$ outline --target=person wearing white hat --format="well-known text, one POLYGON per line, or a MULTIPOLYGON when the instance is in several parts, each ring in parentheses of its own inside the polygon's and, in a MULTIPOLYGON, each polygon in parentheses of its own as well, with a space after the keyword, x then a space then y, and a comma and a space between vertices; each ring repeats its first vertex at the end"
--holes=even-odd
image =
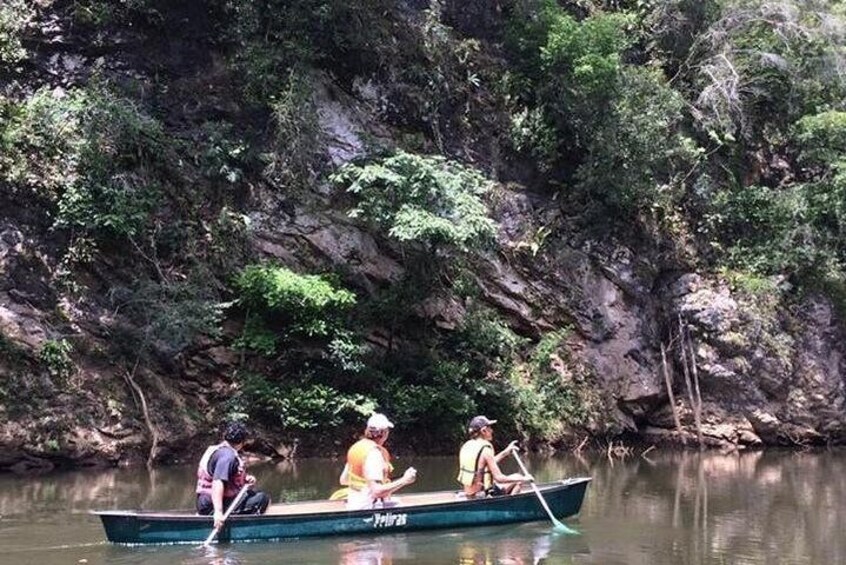
POLYGON ((364 437, 354 444, 348 451, 346 464, 340 478, 340 483, 349 487, 346 508, 350 510, 373 508, 379 505, 383 507, 394 506, 399 503, 390 496, 398 490, 416 481, 416 470, 412 467, 406 470, 401 478, 391 481, 392 465, 390 455, 384 445, 394 425, 384 414, 374 413, 367 421, 364 437))
POLYGON ((506 475, 501 472, 498 463, 505 457, 518 449, 516 440, 512 442, 497 455, 491 442, 493 435, 492 426, 498 421, 489 419, 482 414, 473 418, 468 425, 469 440, 465 442, 460 451, 459 458, 459 473, 457 479, 462 485, 464 489, 464 493, 467 497, 490 496, 496 496, 504 494, 515 494, 520 491, 521 483, 534 480, 531 476, 518 473, 506 475))

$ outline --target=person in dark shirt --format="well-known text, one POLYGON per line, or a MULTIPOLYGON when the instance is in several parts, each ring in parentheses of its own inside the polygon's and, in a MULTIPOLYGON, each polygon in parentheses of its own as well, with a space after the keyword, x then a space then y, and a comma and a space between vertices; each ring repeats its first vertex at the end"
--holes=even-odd
POLYGON ((240 422, 228 423, 225 429, 222 442, 207 448, 199 463, 197 471, 196 504, 197 512, 202 515, 214 515, 215 527, 222 526, 224 512, 245 485, 250 485, 247 495, 232 513, 239 514, 260 514, 265 512, 270 503, 270 498, 266 493, 251 489, 256 481, 255 477, 246 473, 245 464, 238 454, 246 441, 248 433, 246 427, 240 422))

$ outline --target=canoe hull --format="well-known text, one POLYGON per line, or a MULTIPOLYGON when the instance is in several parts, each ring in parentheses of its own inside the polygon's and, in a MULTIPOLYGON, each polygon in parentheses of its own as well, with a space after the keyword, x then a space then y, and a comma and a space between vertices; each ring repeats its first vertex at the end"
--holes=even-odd
MULTIPOLYGON (((218 542, 254 541, 357 534, 394 533, 405 531, 501 524, 542 520, 549 519, 532 490, 518 495, 472 500, 462 500, 439 504, 429 504, 381 509, 354 511, 339 510, 328 512, 281 515, 237 515, 230 518, 219 533, 218 542)), ((202 543, 211 531, 212 517, 189 514, 166 514, 146 512, 106 511, 97 513, 102 521, 109 541, 126 544, 153 544, 202 543)), ((565 518, 577 514, 581 507, 590 478, 579 478, 541 486, 544 496, 556 517, 565 518)))

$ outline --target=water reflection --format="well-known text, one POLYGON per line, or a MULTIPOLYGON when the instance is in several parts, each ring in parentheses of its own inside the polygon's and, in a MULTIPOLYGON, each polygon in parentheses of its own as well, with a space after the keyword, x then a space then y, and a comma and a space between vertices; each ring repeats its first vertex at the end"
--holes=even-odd
POLYGON ((336 548, 339 554, 338 565, 391 565, 398 562, 439 563, 454 565, 535 565, 543 563, 564 563, 561 558, 566 554, 589 554, 585 540, 570 540, 534 526, 484 528, 453 533, 437 534, 418 533, 342 541, 337 543, 336 548), (557 560, 547 561, 556 543, 557 560))
MULTIPOLYGON (((846 527, 846 454, 842 451, 806 452, 758 452, 734 454, 653 451, 646 457, 633 457, 611 463, 605 456, 534 458, 529 466, 540 481, 587 474, 595 478, 576 526, 582 536, 555 536, 546 522, 512 526, 412 533, 368 538, 342 538, 218 546, 211 554, 194 547, 123 547, 106 544, 99 521, 87 513, 92 508, 190 508, 193 503, 193 468, 95 470, 31 477, 0 476, 0 561, 12 563, 111 563, 150 564, 163 562, 226 565, 247 563, 364 564, 435 564, 624 563, 628 564, 817 563, 846 563, 846 537, 839 535, 846 527)), ((336 488, 339 460, 308 460, 252 466, 263 487, 278 501, 324 498, 336 488)), ((454 458, 410 458, 399 463, 400 468, 413 463, 420 473, 418 482, 409 491, 454 489, 454 458)))

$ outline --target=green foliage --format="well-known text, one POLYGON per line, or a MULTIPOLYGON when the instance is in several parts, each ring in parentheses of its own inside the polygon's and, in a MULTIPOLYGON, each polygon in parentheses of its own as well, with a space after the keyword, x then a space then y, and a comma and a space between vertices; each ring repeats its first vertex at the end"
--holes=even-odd
POLYGON ((196 154, 196 163, 204 175, 211 179, 224 181, 229 184, 235 184, 244 179, 245 171, 249 165, 247 158, 248 147, 245 142, 232 136, 232 125, 226 122, 205 122, 202 127, 202 135, 203 151, 196 154))
POLYGON ((130 358, 136 357, 154 343, 159 349, 175 354, 190 346, 200 334, 216 338, 220 332, 219 326, 225 311, 231 304, 220 300, 210 281, 208 272, 199 270, 190 272, 182 279, 157 281, 140 280, 132 289, 116 287, 111 290, 110 297, 116 311, 128 316, 137 326, 140 333, 124 352, 130 358))
POLYGON ((795 125, 795 139, 802 151, 802 160, 811 165, 842 168, 846 154, 846 112, 838 111, 829 111, 821 113, 803 116, 795 125))
POLYGON ((743 294, 755 296, 765 296, 777 293, 779 289, 776 281, 771 277, 766 277, 752 272, 736 271, 728 269, 723 269, 720 274, 724 277, 731 286, 733 291, 739 292, 743 294))
POLYGON ((326 278, 316 275, 300 275, 283 267, 255 265, 250 265, 239 274, 235 282, 243 304, 252 311, 261 313, 265 318, 278 316, 282 318, 288 334, 299 334, 311 337, 328 337, 337 327, 339 319, 356 301, 354 294, 346 289, 338 288, 326 278))
POLYGON ((789 273, 801 282, 830 277, 841 279, 846 258, 846 139, 846 114, 831 111, 802 117, 793 128, 801 162, 806 165, 803 181, 777 188, 762 186, 736 187, 719 190, 710 201, 711 208, 707 218, 710 234, 727 256, 728 266, 765 275, 789 273))
POLYGON ((156 201, 158 184, 163 176, 163 160, 167 152, 166 138, 159 123, 141 112, 135 104, 101 86, 67 92, 41 90, 22 104, 3 105, 4 126, 0 133, 0 146, 3 150, 0 159, 0 177, 19 189, 26 188, 56 206, 55 226, 80 230, 97 237, 133 237, 141 232, 156 201))
POLYGON ((670 88, 657 70, 629 67, 619 73, 620 94, 612 101, 608 112, 596 119, 585 146, 586 156, 576 173, 577 187, 591 198, 622 211, 653 209, 671 210, 681 192, 683 180, 689 173, 702 151, 679 131, 684 104, 681 96, 670 88))
POLYGON ((572 184, 568 196, 591 221, 598 217, 630 219, 635 214, 660 210, 668 217, 674 201, 683 191, 682 185, 701 153, 694 142, 681 134, 684 99, 669 86, 659 69, 643 68, 624 63, 624 53, 633 47, 636 37, 631 31, 635 23, 634 15, 597 11, 580 22, 551 0, 525 2, 512 18, 508 44, 517 72, 508 81, 516 103, 512 111, 512 145, 537 159, 539 169, 557 182, 572 184))
POLYGON ((133 20, 138 20, 150 23, 156 23, 161 21, 163 17, 153 6, 153 0, 74 0, 72 8, 72 14, 75 21, 80 24, 100 28, 118 24, 129 23, 133 20))
POLYGON ((494 311, 483 306, 473 303, 455 334, 454 339, 457 343, 457 350, 472 355, 476 355, 486 362, 505 363, 514 358, 525 341, 514 333, 503 320, 498 317, 494 311))
POLYGON ((23 103, 15 103, 0 98, 2 117, 0 124, 0 175, 10 186, 11 190, 30 188, 35 194, 52 201, 58 200, 65 188, 75 182, 81 133, 80 117, 86 105, 86 97, 80 90, 67 94, 41 89, 23 103))
POLYGON ((315 104, 312 98, 312 88, 307 78, 298 72, 290 71, 287 83, 277 96, 271 97, 271 107, 275 129, 275 138, 272 152, 267 155, 268 165, 266 172, 267 176, 276 183, 299 188, 314 180, 321 148, 321 132, 315 104))
POLYGON ((796 0, 767 1, 763 0, 737 0, 722 3, 719 17, 701 34, 685 71, 698 94, 696 101, 698 121, 705 130, 733 133, 740 132, 745 139, 754 143, 763 139, 777 141, 778 134, 802 115, 842 103, 846 87, 842 73, 830 71, 842 67, 845 61, 843 15, 832 2, 796 0))
POLYGON ((360 217, 373 223, 399 241, 422 243, 433 248, 448 244, 464 251, 493 239, 497 225, 488 215, 486 206, 482 198, 490 187, 490 182, 476 171, 439 156, 430 157, 399 152, 377 162, 363 165, 349 164, 333 176, 333 180, 358 197, 358 205, 349 213, 353 217, 360 217))
POLYGON ((805 245, 807 220, 805 204, 801 190, 791 189, 781 191, 761 186, 737 187, 722 190, 712 199, 711 210, 707 217, 710 233, 716 234, 720 242, 725 242, 726 247, 720 249, 725 255, 729 265, 739 269, 762 273, 780 272, 808 259, 808 255, 813 253, 813 248, 805 245))
POLYGON ((316 66, 328 67, 341 77, 362 75, 379 67, 379 51, 390 45, 392 3, 383 0, 221 0, 226 14, 224 33, 235 46, 234 62, 249 97, 256 102, 265 103, 285 89, 285 84, 291 71, 316 66))
POLYGON ((327 357, 333 365, 343 371, 351 373, 361 373, 366 367, 365 358, 370 349, 367 345, 361 342, 352 332, 346 331, 337 331, 335 336, 329 343, 327 347, 328 350, 327 357))
POLYGON ((518 426, 525 434, 551 441, 559 440, 567 427, 586 425, 593 414, 600 406, 589 375, 583 367, 576 366, 562 349, 563 343, 569 334, 569 330, 565 329, 544 335, 529 356, 526 362, 515 366, 510 376, 515 406, 515 419, 518 426))
POLYGON ((319 428, 321 432, 329 433, 331 429, 346 424, 356 423, 374 411, 376 404, 371 398, 361 394, 345 393, 323 384, 305 383, 294 385, 276 383, 259 374, 248 373, 239 378, 239 391, 233 409, 253 416, 270 424, 280 425, 289 430, 313 430, 319 428))
POLYGON ((565 124, 573 121, 577 131, 588 127, 598 109, 618 91, 617 77, 622 67, 622 52, 632 45, 634 39, 625 31, 632 25, 632 18, 624 14, 598 12, 579 22, 551 0, 539 0, 529 3, 512 16, 509 36, 512 55, 516 59, 519 76, 516 82, 518 96, 544 106, 557 128, 563 131, 565 124))
POLYGON ((262 317, 250 317, 245 323, 241 335, 237 338, 233 344, 234 348, 240 349, 254 351, 267 357, 273 356, 277 351, 279 339, 276 333, 269 328, 262 317))
POLYGON ((21 34, 34 16, 34 11, 30 3, 25 0, 5 0, 0 6, 0 70, 6 65, 11 65, 19 62, 25 58, 27 54, 21 43, 21 34))
POLYGON ((37 357, 41 363, 52 377, 64 380, 70 377, 75 370, 75 366, 70 356, 73 349, 70 343, 64 339, 58 340, 48 340, 43 343, 37 357))
POLYGON ((462 437, 464 423, 480 409, 474 398, 473 383, 469 365, 465 362, 435 359, 428 365, 418 368, 422 369, 417 377, 407 375, 402 379, 383 376, 382 381, 384 399, 381 403, 389 412, 397 423, 417 426, 427 431, 427 436, 443 441, 459 441, 462 437))
POLYGON ((560 84, 571 84, 570 93, 594 104, 612 93, 615 81, 621 67, 621 53, 631 45, 634 40, 626 32, 626 28, 633 24, 632 17, 618 13, 598 13, 579 22, 559 8, 547 6, 549 27, 545 43, 540 50, 541 67, 547 77, 556 76, 560 84))

